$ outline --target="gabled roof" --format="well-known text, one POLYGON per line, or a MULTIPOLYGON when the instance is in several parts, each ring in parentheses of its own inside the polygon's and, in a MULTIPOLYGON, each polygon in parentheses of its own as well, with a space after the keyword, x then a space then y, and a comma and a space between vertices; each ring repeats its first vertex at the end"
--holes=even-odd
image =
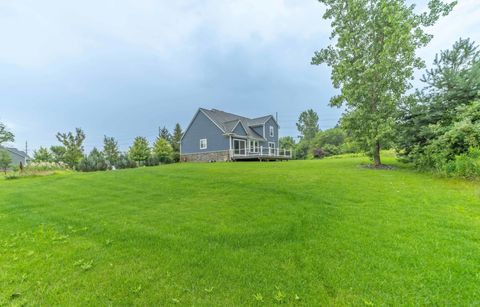
POLYGON ((255 126, 264 125, 270 118, 274 117, 270 115, 261 117, 253 119, 248 118, 234 114, 215 109, 211 109, 211 110, 200 108, 202 112, 227 134, 232 133, 239 121, 247 133, 247 136, 252 137, 250 138, 265 139, 250 127, 255 126))
POLYGON ((267 140, 259 134, 253 129, 250 127, 254 127, 264 125, 271 117, 278 126, 278 124, 272 115, 269 115, 257 118, 252 119, 215 109, 210 110, 203 108, 199 108, 189 125, 187 127, 182 136, 183 137, 189 129, 199 112, 201 112, 221 130, 224 134, 228 134, 235 135, 234 131, 236 127, 240 124, 246 132, 248 137, 254 139, 267 140))

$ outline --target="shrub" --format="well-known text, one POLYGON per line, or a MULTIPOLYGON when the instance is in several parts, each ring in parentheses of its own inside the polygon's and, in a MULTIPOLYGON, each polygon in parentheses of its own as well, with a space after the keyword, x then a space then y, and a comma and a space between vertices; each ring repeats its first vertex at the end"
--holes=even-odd
POLYGON ((90 152, 89 156, 84 156, 81 160, 77 166, 78 171, 86 172, 101 171, 106 171, 109 167, 109 166, 102 153, 95 148, 90 152))
POLYGON ((160 163, 160 159, 155 155, 151 155, 150 158, 149 156, 145 162, 145 166, 158 166, 160 163))
POLYGON ((120 154, 117 162, 114 166, 116 167, 114 168, 121 169, 135 168, 137 167, 137 163, 129 158, 130 157, 124 154, 120 154))
POLYGON ((480 178, 480 148, 470 148, 467 154, 457 155, 454 160, 447 162, 444 167, 444 170, 447 175, 450 176, 460 177, 468 179, 473 179, 480 178))

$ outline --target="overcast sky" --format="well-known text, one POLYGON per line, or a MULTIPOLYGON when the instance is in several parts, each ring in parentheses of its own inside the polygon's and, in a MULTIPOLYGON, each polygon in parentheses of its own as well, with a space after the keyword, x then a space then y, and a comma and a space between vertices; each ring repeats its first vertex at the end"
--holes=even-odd
MULTIPOLYGON (((154 139, 160 126, 166 125, 170 130, 177 121, 185 128, 198 107, 215 108, 252 117, 278 113, 282 135, 298 136, 294 125, 301 111, 311 108, 318 112, 322 129, 336 125, 342 111, 328 107, 328 100, 335 92, 331 84, 329 70, 323 66, 311 66, 310 61, 314 51, 327 45, 330 31, 329 23, 322 19, 323 8, 316 0, 213 0, 209 1, 99 0, 70 1, 62 0, 0 0, 0 121, 6 123, 16 136, 15 146, 23 149, 27 140, 31 149, 56 144, 55 134, 81 127, 86 133, 86 150, 102 145, 103 134, 116 137, 122 149, 127 149, 134 137, 139 135, 154 139)), ((428 47, 419 52, 429 64, 440 49, 447 49, 460 37, 469 37, 480 43, 480 0, 459 0, 459 4, 449 16, 428 31, 436 36, 428 47)), ((425 6, 425 1, 418 1, 419 7, 425 6)))

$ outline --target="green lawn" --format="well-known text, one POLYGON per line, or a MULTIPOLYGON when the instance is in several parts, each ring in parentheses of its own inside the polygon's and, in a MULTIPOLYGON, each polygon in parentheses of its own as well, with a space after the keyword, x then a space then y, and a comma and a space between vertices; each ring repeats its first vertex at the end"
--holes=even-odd
POLYGON ((161 306, 170 304, 204 306, 266 305, 282 303, 290 305, 480 305, 480 194, 476 184, 437 178, 414 172, 400 165, 394 170, 371 170, 359 166, 366 158, 344 158, 318 161, 296 161, 272 163, 238 163, 184 164, 102 173, 76 173, 6 181, 0 179, 0 305, 140 305, 161 306))

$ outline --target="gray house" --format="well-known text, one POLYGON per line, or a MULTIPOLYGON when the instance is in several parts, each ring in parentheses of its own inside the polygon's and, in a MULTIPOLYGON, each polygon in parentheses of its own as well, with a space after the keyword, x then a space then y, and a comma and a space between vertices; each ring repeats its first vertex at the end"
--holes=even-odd
POLYGON ((0 146, 0 150, 5 150, 10 156, 12 160, 12 165, 15 166, 20 166, 20 163, 25 166, 30 159, 28 155, 26 153, 15 148, 4 147, 0 146))
POLYGON ((290 150, 279 149, 278 137, 279 125, 273 116, 269 115, 252 119, 218 110, 214 109, 209 110, 200 108, 196 113, 182 136, 180 149, 182 162, 197 161, 222 161, 245 160, 273 160, 288 159, 292 156, 290 150))

